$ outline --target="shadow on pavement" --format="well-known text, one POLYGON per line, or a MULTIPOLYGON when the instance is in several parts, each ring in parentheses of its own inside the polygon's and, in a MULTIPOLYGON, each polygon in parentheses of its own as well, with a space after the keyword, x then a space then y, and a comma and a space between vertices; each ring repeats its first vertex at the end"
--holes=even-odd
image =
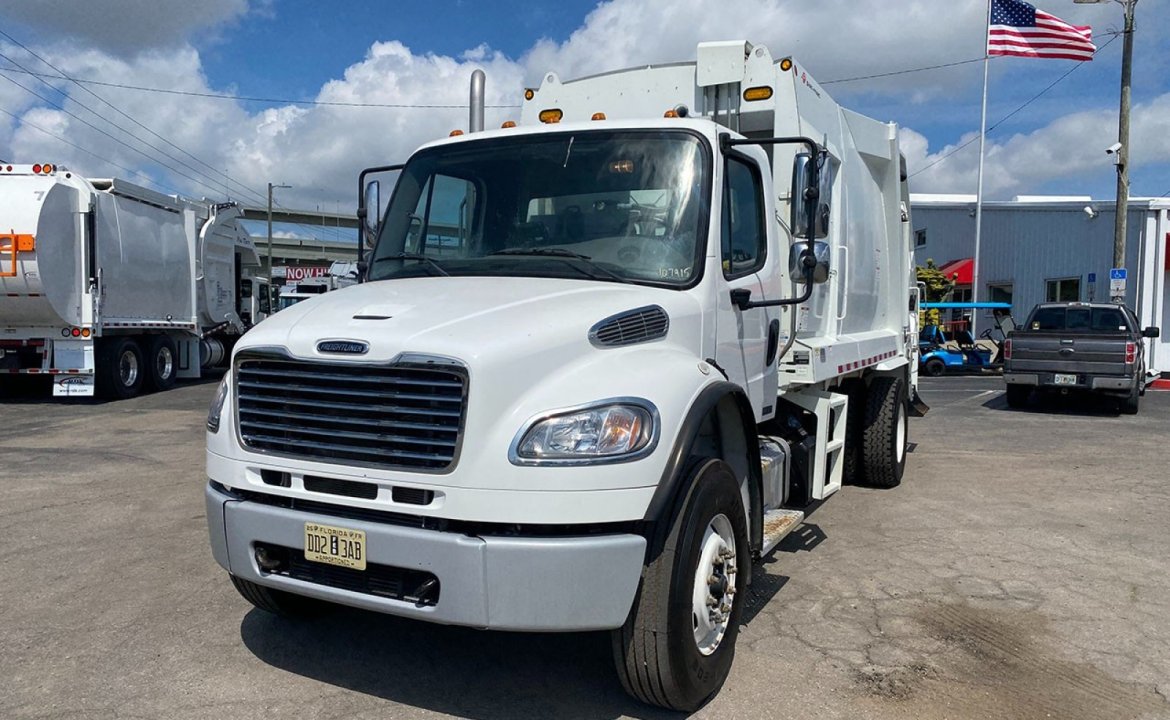
POLYGON ((243 642, 256 657, 274 667, 324 683, 427 710, 483 720, 522 718, 614 718, 625 715, 648 720, 682 717, 678 714, 647 707, 626 696, 614 671, 608 633, 540 634, 494 632, 442 626, 357 610, 341 609, 313 621, 292 621, 252 609, 244 618, 240 630, 243 642))
POLYGON ((1067 395, 1034 392, 1028 403, 1023 407, 1018 409, 1010 408, 1007 404, 1005 393, 1000 393, 983 402, 981 406, 991 410, 1025 414, 1096 417, 1117 417, 1121 415, 1117 400, 1111 397, 1086 393, 1071 393, 1067 395))

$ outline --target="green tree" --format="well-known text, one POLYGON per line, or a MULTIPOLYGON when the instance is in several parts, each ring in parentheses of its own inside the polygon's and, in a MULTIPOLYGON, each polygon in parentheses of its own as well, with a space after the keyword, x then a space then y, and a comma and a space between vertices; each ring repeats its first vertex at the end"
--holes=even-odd
MULTIPOLYGON (((916 266, 916 281, 925 285, 925 296, 922 301, 929 302, 940 302, 953 291, 955 284, 954 279, 946 277, 935 264, 933 259, 927 259, 925 266, 916 266)), ((936 309, 932 309, 920 314, 920 325, 931 324, 938 324, 941 318, 940 311, 936 309)))

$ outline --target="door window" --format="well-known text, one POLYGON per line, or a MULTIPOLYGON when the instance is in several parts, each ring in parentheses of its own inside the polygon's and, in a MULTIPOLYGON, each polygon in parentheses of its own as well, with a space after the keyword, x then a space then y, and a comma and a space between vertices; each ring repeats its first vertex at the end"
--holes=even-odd
POLYGON ((406 253, 422 253, 430 256, 441 257, 446 254, 460 254, 467 244, 476 210, 476 186, 467 180, 444 175, 434 175, 421 194, 412 217, 405 249, 406 253))
POLYGON ((763 265, 766 258, 766 231, 763 208, 761 181, 756 166, 729 156, 727 160, 721 237, 722 263, 725 277, 729 279, 743 276, 759 270, 763 265))

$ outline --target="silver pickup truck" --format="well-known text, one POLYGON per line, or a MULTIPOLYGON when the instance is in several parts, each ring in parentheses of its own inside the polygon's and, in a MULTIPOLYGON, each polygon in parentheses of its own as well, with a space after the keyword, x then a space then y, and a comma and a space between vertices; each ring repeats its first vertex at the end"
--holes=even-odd
POLYGON ((1134 313, 1121 304, 1066 302, 1040 304, 1033 309, 1027 321, 1009 335, 1004 346, 1006 394, 1009 407, 1024 407, 1034 390, 1062 392, 1084 391, 1114 396, 1119 399, 1122 412, 1135 415, 1145 390, 1146 374, 1144 338, 1159 337, 1159 327, 1141 328, 1134 313))

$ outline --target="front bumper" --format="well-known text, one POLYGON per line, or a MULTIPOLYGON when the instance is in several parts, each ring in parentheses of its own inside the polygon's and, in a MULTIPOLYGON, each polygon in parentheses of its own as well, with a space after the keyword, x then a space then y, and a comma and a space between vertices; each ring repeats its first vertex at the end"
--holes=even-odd
POLYGON ((573 537, 482 537, 317 514, 245 500, 209 482, 205 494, 210 542, 215 560, 233 575, 265 586, 344 605, 445 624, 518 631, 579 631, 609 629, 621 626, 629 612, 640 578, 646 550, 645 538, 631 533, 573 537), (368 563, 433 574, 440 584, 437 603, 425 605, 260 571, 254 557, 257 542, 291 548, 303 548, 305 521, 313 521, 365 531, 368 563))

